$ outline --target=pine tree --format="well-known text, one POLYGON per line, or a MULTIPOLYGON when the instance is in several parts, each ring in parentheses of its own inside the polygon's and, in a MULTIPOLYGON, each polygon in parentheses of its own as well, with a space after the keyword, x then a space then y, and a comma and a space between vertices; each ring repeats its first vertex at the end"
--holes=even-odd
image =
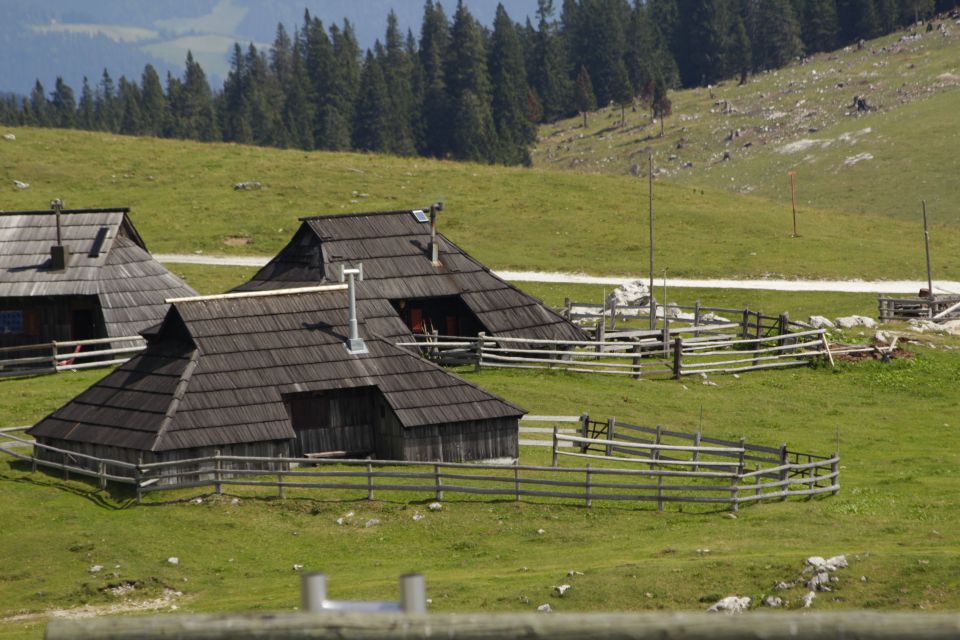
POLYGON ((838 40, 838 20, 835 0, 808 0, 802 22, 802 36, 807 52, 811 53, 832 50, 836 47, 838 40))
POLYGON ((113 81, 107 69, 104 69, 98 90, 95 103, 95 117, 97 129, 105 131, 116 132, 119 128, 119 112, 116 93, 113 81))
POLYGON ((531 83, 538 96, 543 118, 548 123, 571 114, 571 104, 572 84, 569 79, 566 58, 562 40, 553 17, 553 0, 538 0, 538 29, 534 52, 535 72, 531 83))
POLYGON ((455 158, 483 162, 492 162, 496 160, 496 136, 491 105, 491 84, 487 64, 482 29, 467 9, 463 0, 459 0, 451 28, 451 41, 445 66, 445 80, 452 113, 451 152, 455 158))
POLYGON ((126 135, 141 135, 143 131, 142 117, 140 104, 141 98, 141 93, 137 83, 129 81, 122 75, 119 81, 118 101, 120 116, 119 132, 126 135))
POLYGON ((50 107, 47 101, 45 90, 41 82, 37 79, 29 98, 29 108, 25 109, 26 119, 29 124, 40 127, 47 127, 52 126, 52 119, 50 107))
POLYGON ((345 20, 343 30, 334 24, 330 29, 330 38, 332 45, 332 64, 327 91, 322 97, 319 110, 321 133, 321 148, 331 150, 345 150, 350 148, 353 114, 360 81, 359 48, 356 42, 352 26, 345 20))
POLYGON ((299 37, 295 37, 291 58, 291 71, 289 81, 284 89, 285 97, 283 111, 283 121, 288 134, 291 145, 304 150, 312 149, 314 144, 314 111, 309 99, 310 91, 310 82, 304 59, 304 44, 299 37))
POLYGON ((654 118, 659 118, 660 122, 660 137, 664 136, 664 118, 672 114, 672 103, 668 96, 666 82, 662 75, 658 74, 654 77, 653 88, 653 93, 651 103, 652 114, 654 118))
POLYGON ((246 68, 246 59, 239 43, 235 43, 231 58, 231 68, 224 83, 220 101, 220 110, 219 119, 223 140, 243 144, 253 141, 250 107, 247 101, 247 90, 248 76, 246 68))
POLYGON ((489 69, 493 89, 492 98, 493 117, 497 135, 497 145, 496 160, 505 164, 530 164, 529 147, 536 141, 536 125, 528 119, 526 105, 528 89, 525 67, 518 29, 502 5, 498 3, 491 42, 489 69))
POLYGON ((414 131, 414 98, 412 86, 413 70, 412 59, 401 35, 395 13, 391 10, 388 15, 383 59, 380 64, 385 82, 388 99, 387 115, 392 133, 389 137, 389 143, 386 150, 396 155, 413 155, 416 150, 414 131))
POLYGON ((444 70, 444 64, 450 44, 449 26, 441 4, 426 0, 420 40, 419 58, 422 77, 422 104, 420 111, 422 118, 420 148, 423 155, 444 156, 450 148, 452 120, 444 70))
POLYGON ((179 126, 179 137, 202 141, 213 141, 220 138, 211 90, 201 66, 194 59, 190 50, 186 58, 185 72, 179 104, 181 111, 178 118, 179 126))
POLYGON ((577 109, 583 114, 583 127, 587 129, 588 123, 588 112, 596 109, 596 99, 593 92, 591 79, 585 66, 581 65, 576 84, 576 103, 577 109))
POLYGON ((145 135, 156 136, 162 136, 167 116, 168 107, 158 73, 152 65, 147 64, 144 69, 141 80, 141 113, 142 131, 145 135))
POLYGON ((879 35, 880 29, 879 18, 877 14, 875 0, 838 0, 838 18, 842 41, 847 42, 854 42, 860 39, 869 39, 879 35))
POLYGON ((94 94, 92 89, 89 84, 88 78, 84 75, 80 98, 77 109, 77 118, 76 123, 78 128, 85 130, 92 130, 96 127, 94 107, 94 94))
POLYGON ((754 67, 758 69, 770 69, 782 67, 802 52, 799 25, 793 13, 793 8, 789 0, 759 0, 756 13, 757 23, 753 31, 754 35, 750 38, 753 48, 754 67))
POLYGON ((734 28, 731 43, 731 60, 735 70, 739 73, 739 84, 742 85, 746 84, 749 73, 752 67, 752 49, 750 40, 742 18, 738 15, 735 20, 734 28))
POLYGON ((62 77, 58 76, 55 85, 55 90, 52 92, 50 104, 51 110, 51 118, 53 126, 61 128, 74 128, 76 124, 76 104, 73 89, 63 81, 62 77))
MULTIPOLYGON (((390 99, 380 60, 368 49, 363 66, 361 78, 361 90, 357 105, 353 131, 353 145, 356 149, 381 152, 386 151, 393 145, 390 113, 390 99)), ((375 48, 382 50, 382 45, 377 41, 375 48)), ((381 58, 386 56, 382 53, 381 58)))
POLYGON ((678 0, 678 8, 684 19, 681 25, 681 37, 685 45, 677 54, 677 60, 683 85, 694 86, 711 83, 723 77, 730 69, 730 62, 724 55, 728 49, 726 45, 732 17, 728 3, 723 0, 678 0))

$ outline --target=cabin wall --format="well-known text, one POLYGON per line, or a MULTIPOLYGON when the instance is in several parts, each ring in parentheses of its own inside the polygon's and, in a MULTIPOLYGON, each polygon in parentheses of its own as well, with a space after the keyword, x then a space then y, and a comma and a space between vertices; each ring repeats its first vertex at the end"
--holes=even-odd
POLYGON ((297 457, 310 454, 340 452, 354 456, 369 454, 375 450, 374 434, 377 430, 380 413, 377 408, 377 400, 383 401, 379 392, 374 386, 290 395, 286 399, 287 410, 298 439, 294 442, 293 453, 297 457))
MULTIPOLYGON (((282 440, 203 447, 163 452, 142 451, 126 448, 40 437, 36 441, 41 444, 102 459, 115 460, 132 464, 145 464, 213 457, 219 451, 221 456, 270 457, 289 457, 291 448, 291 441, 282 440)), ((191 462, 149 471, 141 476, 142 480, 159 477, 158 483, 162 487, 214 480, 215 463, 211 461, 191 462)), ((39 459, 63 464, 65 456, 69 465, 99 471, 98 462, 77 456, 73 457, 41 448, 34 447, 34 456, 39 459)), ((281 470, 284 463, 256 462, 247 463, 225 460, 220 463, 223 478, 232 477, 231 470, 257 469, 268 470, 281 470)), ((134 478, 133 470, 107 464, 105 470, 107 474, 134 478)))
POLYGON ((54 341, 65 341, 106 337, 100 302, 96 296, 62 296, 52 297, 38 296, 6 298, 0 299, 0 347, 48 343, 54 341))
POLYGON ((518 458, 518 420, 514 418, 501 418, 479 421, 473 421, 408 428, 404 430, 402 460, 425 461, 436 460, 450 462, 461 462, 500 458, 518 458))

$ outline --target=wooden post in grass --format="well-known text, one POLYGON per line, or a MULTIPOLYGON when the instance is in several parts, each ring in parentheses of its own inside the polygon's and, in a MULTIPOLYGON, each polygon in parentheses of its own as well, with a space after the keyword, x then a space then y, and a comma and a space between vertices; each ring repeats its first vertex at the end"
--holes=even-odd
POLYGON ((222 467, 222 463, 220 459, 221 454, 221 450, 217 449, 214 454, 214 470, 215 492, 216 495, 222 495, 222 483, 221 485, 222 476, 221 471, 222 467))
POLYGON ((738 501, 739 485, 741 478, 744 473, 744 449, 745 439, 740 437, 739 444, 740 450, 738 458, 737 472, 734 481, 731 492, 731 509, 734 513, 738 511, 738 501))
POLYGON ((673 368, 674 378, 678 380, 682 377, 682 356, 683 342, 682 338, 679 334, 674 340, 673 351, 673 368))
POLYGON ((603 350, 603 344, 605 341, 605 332, 606 334, 604 318, 602 316, 597 322, 597 332, 596 330, 597 341, 596 352, 600 354, 603 350))
MULTIPOLYGON (((661 445, 662 431, 662 426, 658 424, 656 427, 656 431, 654 445, 661 445)), ((655 462, 660 459, 660 448, 654 447, 651 451, 651 460, 655 462)), ((655 464, 651 464, 649 469, 653 470, 656 466, 655 464)))
POLYGON ((663 512, 663 476, 658 474, 657 483, 657 502, 658 512, 663 512))
POLYGON ((440 472, 440 465, 435 463, 434 467, 435 483, 435 498, 438 502, 443 500, 443 489, 442 478, 440 472))
POLYGON ((69 481, 69 477, 68 460, 66 452, 62 452, 62 461, 64 476, 65 481, 69 481))
POLYGON ((515 499, 518 503, 521 498, 520 479, 520 475, 519 460, 515 460, 514 465, 514 475, 515 495, 515 499))
POLYGON ((477 338, 476 356, 476 360, 475 371, 478 372, 481 370, 483 361, 483 352, 485 337, 485 332, 479 332, 477 338))
MULTIPOLYGON (((786 442, 780 446, 780 466, 781 468, 778 479, 780 483, 784 483, 788 480, 787 457, 788 455, 786 442)), ((787 493, 788 486, 785 484, 781 484, 780 491, 782 492, 781 501, 787 501, 787 493)))
POLYGON ((760 467, 759 462, 755 466, 755 482, 757 486, 755 493, 758 497, 761 495, 761 477, 759 473, 760 467))
POLYGON ((558 458, 558 428, 556 425, 553 427, 552 442, 552 466, 557 468, 558 458))
MULTIPOLYGON (((589 420, 589 413, 583 413, 580 418, 580 429, 582 438, 586 439, 588 438, 589 420)), ((586 453, 589 447, 588 443, 582 442, 580 445, 581 453, 586 453)))
POLYGON ((932 279, 931 262, 929 244, 929 235, 925 200, 922 201, 924 228, 924 234, 926 261, 928 285, 928 297, 931 302, 929 306, 929 316, 932 317, 935 313, 934 306, 932 302, 935 298, 932 283, 932 279))
POLYGON ((742 313, 741 328, 741 332, 740 334, 743 339, 749 338, 749 317, 751 312, 748 308, 744 308, 742 313))
POLYGON ((790 179, 791 196, 793 217, 793 232, 792 237, 795 238, 799 237, 797 229, 796 207, 795 190, 795 178, 796 172, 791 170, 788 174, 790 179))
POLYGON ((699 299, 695 301, 694 308, 694 329, 695 327, 694 336, 699 337, 700 333, 699 328, 701 320, 701 302, 699 299))
POLYGON ((105 469, 106 465, 104 461, 100 461, 98 465, 99 485, 101 490, 105 490, 107 488, 106 473, 105 469))
POLYGON ((695 472, 699 472, 699 458, 701 439, 701 431, 698 430, 694 436, 694 447, 693 460, 694 464, 693 471, 695 472))
POLYGON ((373 468, 372 464, 368 462, 367 467, 367 485, 368 489, 367 496, 367 500, 374 500, 373 477, 373 468))
POLYGON ((585 489, 586 507, 589 508, 592 506, 592 479, 591 464, 587 462, 585 473, 585 489))
POLYGON ((572 320, 572 302, 569 297, 565 297, 564 302, 563 313, 563 317, 568 321, 572 320))
POLYGON ((632 365, 634 369, 632 378, 636 379, 640 379, 642 374, 641 361, 641 346, 638 340, 632 348, 632 352, 636 354, 632 361, 632 365))
POLYGON ((615 418, 611 417, 607 419, 606 431, 606 435, 608 442, 606 446, 606 451, 605 455, 608 457, 611 457, 613 453, 613 446, 611 441, 614 439, 615 422, 615 418))
POLYGON ((285 470, 283 461, 279 463, 278 480, 278 495, 281 500, 285 499, 285 491, 284 478, 283 471, 285 470))
POLYGON ((839 471, 839 451, 835 456, 835 461, 831 465, 831 472, 833 476, 831 480, 832 485, 835 487, 831 494, 835 496, 839 491, 839 476, 837 475, 839 471))
POLYGON ((138 458, 137 465, 134 469, 134 478, 136 489, 136 504, 140 505, 142 500, 141 474, 142 456, 141 454, 138 458))

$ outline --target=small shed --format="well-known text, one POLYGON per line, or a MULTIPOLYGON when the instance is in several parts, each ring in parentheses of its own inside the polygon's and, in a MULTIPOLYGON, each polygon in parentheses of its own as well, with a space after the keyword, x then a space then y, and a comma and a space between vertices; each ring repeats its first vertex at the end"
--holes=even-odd
POLYGON ((167 309, 166 298, 197 295, 195 291, 153 259, 131 221, 127 208, 55 210, 0 212, 0 347, 85 339, 132 336, 162 320, 167 309))
MULTIPOLYGON (((356 341, 349 338, 349 303, 346 284, 260 293, 242 293, 174 300, 162 324, 146 336, 146 350, 28 430, 40 444, 103 458, 143 463, 221 455, 292 456, 374 456, 380 459, 458 461, 517 457, 518 451, 518 421, 524 410, 396 346, 376 334, 390 331, 399 321, 388 301, 360 300, 356 341)), ((37 457, 52 455, 38 446, 37 457)))
POLYGON ((440 335, 473 336, 483 331, 489 336, 518 337, 563 341, 588 340, 584 332, 536 299, 504 281, 446 237, 436 231, 436 211, 405 210, 323 216, 302 218, 300 227, 288 245, 248 282, 236 289, 246 291, 308 286, 338 281, 340 268, 362 262, 364 266, 364 286, 357 292, 362 298, 387 300, 412 334, 423 334, 435 331, 440 335))

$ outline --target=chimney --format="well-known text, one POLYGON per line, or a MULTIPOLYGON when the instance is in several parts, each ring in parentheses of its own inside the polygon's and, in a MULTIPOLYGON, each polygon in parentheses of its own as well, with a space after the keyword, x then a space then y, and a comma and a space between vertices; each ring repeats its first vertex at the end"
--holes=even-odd
POLYGON ((50 247, 51 263, 51 270, 56 271, 63 271, 67 268, 70 258, 69 248, 62 243, 62 237, 60 219, 63 203, 60 199, 51 200, 51 207, 55 213, 56 235, 57 244, 50 247))
POLYGON ((342 264, 340 270, 340 283, 346 281, 348 285, 349 313, 349 336, 346 345, 348 352, 354 355, 368 353, 365 343, 359 335, 355 289, 356 291, 355 276, 362 282, 363 276, 362 262, 355 268, 345 268, 342 264))
POLYGON ((430 254, 432 266, 437 267, 441 266, 439 258, 439 249, 436 237, 436 217, 438 212, 443 211, 443 202, 438 202, 430 206, 430 254))

